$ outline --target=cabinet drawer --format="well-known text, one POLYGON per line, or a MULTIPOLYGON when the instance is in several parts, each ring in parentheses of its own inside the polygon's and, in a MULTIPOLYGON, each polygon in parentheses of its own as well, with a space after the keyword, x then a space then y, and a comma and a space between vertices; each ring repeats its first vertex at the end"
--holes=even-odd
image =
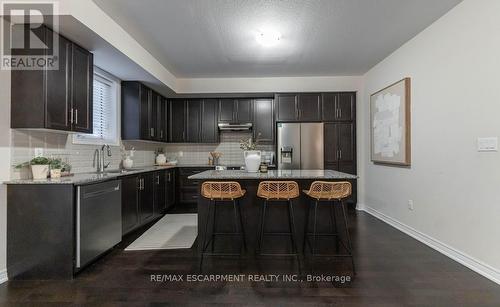
POLYGON ((198 189, 182 189, 180 192, 179 199, 180 197, 180 202, 185 202, 183 203, 190 202, 197 202, 198 198, 199 198, 199 194, 197 190, 198 189))

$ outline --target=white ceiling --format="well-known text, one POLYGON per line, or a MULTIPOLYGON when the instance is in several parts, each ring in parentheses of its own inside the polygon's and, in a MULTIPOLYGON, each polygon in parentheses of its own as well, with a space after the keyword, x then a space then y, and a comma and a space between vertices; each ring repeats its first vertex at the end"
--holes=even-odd
POLYGON ((256 77, 279 76, 327 76, 360 75, 364 73, 463 0, 313 0, 309 1, 285 0, 93 0, 99 6, 138 41, 169 70, 179 78, 208 77, 256 77), (277 46, 266 48, 259 45, 255 39, 255 32, 265 28, 271 28, 282 33, 282 38, 277 46))

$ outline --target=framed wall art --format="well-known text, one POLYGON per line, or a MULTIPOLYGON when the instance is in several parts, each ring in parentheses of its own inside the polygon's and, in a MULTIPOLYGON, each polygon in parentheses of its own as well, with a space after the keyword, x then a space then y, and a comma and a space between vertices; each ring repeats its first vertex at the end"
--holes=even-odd
POLYGON ((405 78, 371 95, 370 100, 371 158, 373 163, 401 166, 411 166, 411 82, 410 78, 405 78))

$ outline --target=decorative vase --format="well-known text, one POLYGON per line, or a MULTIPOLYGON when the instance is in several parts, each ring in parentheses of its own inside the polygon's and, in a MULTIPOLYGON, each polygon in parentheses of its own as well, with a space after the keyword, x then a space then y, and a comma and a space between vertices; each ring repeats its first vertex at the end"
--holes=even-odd
POLYGON ((31 165, 31 168, 33 179, 37 180, 42 179, 46 179, 49 173, 49 165, 31 165))
POLYGON ((61 176, 61 169, 51 169, 50 172, 50 178, 60 178, 61 176))
POLYGON ((261 151, 257 151, 253 150, 254 151, 246 151, 244 152, 245 166, 246 171, 250 173, 255 173, 259 171, 259 169, 261 162, 261 151))
POLYGON ((165 155, 166 154, 158 154, 156 157, 156 164, 159 165, 165 165, 167 161, 167 159, 165 155))
POLYGON ((127 156, 126 158, 122 160, 122 165, 124 169, 129 169, 133 167, 133 160, 129 157, 131 156, 127 156))

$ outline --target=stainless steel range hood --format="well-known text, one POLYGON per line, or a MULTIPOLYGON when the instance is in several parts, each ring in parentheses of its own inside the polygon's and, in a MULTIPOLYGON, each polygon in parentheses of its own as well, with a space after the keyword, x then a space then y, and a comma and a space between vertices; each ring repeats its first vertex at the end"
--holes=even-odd
POLYGON ((252 129, 252 123, 218 123, 218 126, 219 130, 224 131, 247 131, 252 129))

